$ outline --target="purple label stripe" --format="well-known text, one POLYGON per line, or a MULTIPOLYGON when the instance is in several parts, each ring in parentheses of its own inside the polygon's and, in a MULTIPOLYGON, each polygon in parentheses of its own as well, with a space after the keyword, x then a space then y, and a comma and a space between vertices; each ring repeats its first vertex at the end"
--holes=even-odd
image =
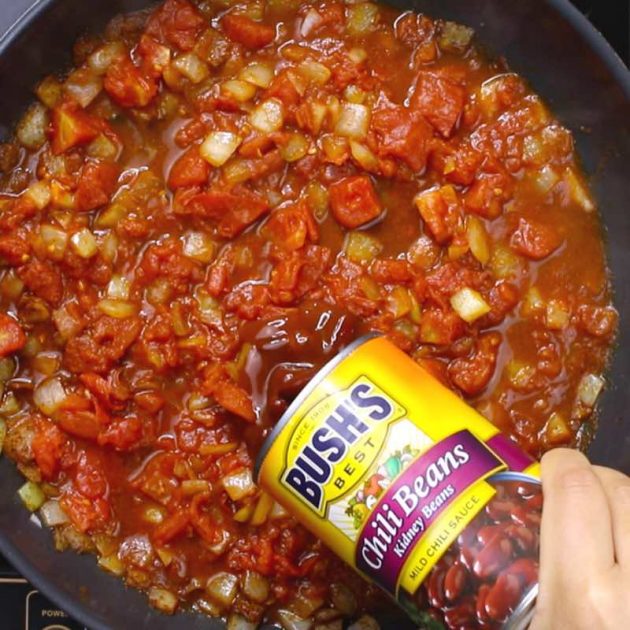
POLYGON ((501 433, 499 433, 488 440, 487 445, 506 463, 509 470, 516 472, 521 472, 533 464, 535 460, 525 453, 521 449, 517 444, 501 433))
POLYGON ((358 539, 355 559, 357 567, 390 593, 395 594, 399 575, 408 556, 429 527, 460 494, 474 483, 498 469, 505 469, 505 463, 467 430, 463 430, 436 444, 416 459, 394 482, 387 490, 368 518, 358 539))

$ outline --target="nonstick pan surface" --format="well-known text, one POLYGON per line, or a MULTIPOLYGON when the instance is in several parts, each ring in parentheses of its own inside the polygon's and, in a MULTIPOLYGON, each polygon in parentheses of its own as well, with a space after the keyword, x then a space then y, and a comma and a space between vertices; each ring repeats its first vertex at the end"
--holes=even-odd
MULTIPOLYGON (((630 167, 630 73, 605 40, 567 0, 525 0, 518 2, 499 0, 389 0, 393 5, 464 23, 476 28, 479 40, 493 53, 503 55, 513 69, 528 79, 536 91, 543 96, 559 119, 573 131, 585 170, 589 174, 601 213, 620 324, 618 345, 609 373, 609 386, 599 405, 600 426, 589 452, 593 461, 630 472, 630 167)), ((145 596, 97 568, 93 557, 54 551, 51 536, 23 507, 15 493, 22 481, 11 461, 0 458, 0 552, 39 589, 63 609, 92 630, 140 628, 187 630, 223 628, 222 621, 184 614, 166 617, 148 607, 145 596)), ((71 46, 80 34, 101 29, 116 14, 144 8, 151 3, 135 0, 0 0, 0 139, 6 136, 32 97, 32 87, 47 74, 69 66, 71 46)), ((391 617, 381 619, 382 627, 402 629, 413 627, 394 610, 391 617)))

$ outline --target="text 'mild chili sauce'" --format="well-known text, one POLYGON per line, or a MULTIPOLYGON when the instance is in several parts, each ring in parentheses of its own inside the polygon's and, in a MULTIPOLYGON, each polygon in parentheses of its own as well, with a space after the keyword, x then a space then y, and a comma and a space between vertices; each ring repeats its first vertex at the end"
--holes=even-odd
POLYGON ((572 138, 519 76, 479 54, 468 28, 367 3, 266 1, 240 2, 168 0, 152 11, 116 18, 101 37, 81 40, 75 47, 76 68, 63 79, 48 77, 35 89, 39 99, 16 128, 16 139, 0 148, 0 370, 3 447, 29 481, 20 492, 25 503, 53 527, 57 546, 96 552, 101 566, 148 592, 150 601, 166 613, 188 605, 208 615, 228 615, 233 628, 249 628, 266 619, 293 627, 340 628, 343 621, 390 604, 366 585, 252 483, 251 466, 261 443, 288 404, 319 367, 353 339, 369 331, 380 331, 460 394, 534 456, 556 445, 583 446, 591 432, 590 414, 599 392, 615 325, 597 213, 575 161, 572 138))

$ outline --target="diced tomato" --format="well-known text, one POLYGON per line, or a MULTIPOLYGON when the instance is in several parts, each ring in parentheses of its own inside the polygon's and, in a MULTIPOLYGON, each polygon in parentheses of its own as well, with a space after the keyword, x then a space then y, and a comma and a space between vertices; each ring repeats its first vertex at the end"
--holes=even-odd
POLYGON ((203 391, 215 397, 218 403, 223 407, 234 414, 250 422, 254 422, 256 417, 249 394, 231 379, 222 365, 216 364, 207 369, 204 375, 203 391))
POLYGON ((149 19, 145 32, 159 41, 165 41, 185 51, 189 51, 193 49, 201 33, 209 25, 193 4, 187 0, 166 0, 157 11, 155 11, 149 19))
POLYGON ((265 98, 277 98, 289 109, 296 106, 300 103, 301 97, 295 85, 289 76, 288 72, 284 71, 277 75, 267 89, 265 93, 265 98))
POLYGON ((434 240, 439 244, 446 244, 451 240, 462 223, 462 215, 456 192, 452 186, 445 186, 439 189, 425 191, 416 197, 415 202, 419 212, 434 240))
POLYGON ((21 326, 15 319, 4 313, 0 313, 0 357, 6 356, 23 348, 26 342, 26 336, 21 326))
POLYGON ((332 214, 339 224, 349 229, 354 229, 379 217, 382 211, 382 206, 371 180, 368 176, 363 175, 348 177, 336 182, 330 186, 329 197, 332 214))
POLYGON ((411 109, 423 115, 440 134, 447 138, 451 136, 458 122, 463 111, 466 93, 463 87, 454 82, 450 78, 433 73, 424 72, 419 75, 410 103, 411 109))
POLYGON ((81 494, 90 499, 96 499, 100 497, 104 497, 108 491, 109 485, 102 465, 96 456, 83 452, 79 458, 74 476, 74 484, 81 494))
POLYGON ((49 420, 41 418, 37 423, 37 430, 33 438, 32 445, 33 456, 37 465, 45 479, 50 480, 57 474, 60 466, 64 447, 67 441, 67 437, 63 433, 54 423, 49 420))
POLYGON ((266 213, 269 209, 269 204, 265 199, 248 191, 229 192, 218 190, 210 190, 203 192, 197 192, 193 191, 179 198, 179 204, 176 204, 175 211, 179 213, 205 217, 218 221, 218 233, 225 238, 233 238, 266 213))
POLYGON ((253 50, 261 48, 271 43, 275 38, 276 33, 273 27, 255 21, 244 15, 229 13, 223 17, 221 23, 225 32, 230 39, 243 45, 248 48, 253 50))
POLYGON ((453 311, 448 309, 428 308, 422 312, 422 318, 420 326, 420 338, 423 343, 442 345, 447 345, 463 335, 465 330, 465 325, 462 319, 453 311))
POLYGON ((142 421, 136 416, 129 415, 123 418, 116 418, 107 427, 99 433, 97 441, 100 446, 110 445, 119 451, 128 451, 138 446, 143 436, 142 421))
POLYGON ((448 372, 452 382, 456 386, 466 394, 472 396, 479 394, 485 389, 493 375, 495 370, 498 352, 501 344, 501 335, 497 333, 489 333, 479 337, 474 354, 470 357, 457 358, 449 363, 448 372))
POLYGON ((510 244, 513 249, 519 253, 533 260, 540 260, 546 257, 556 250, 561 245, 561 238, 558 233, 552 226, 534 220, 520 218, 518 227, 514 232, 510 240, 510 244))
POLYGON ((166 544, 184 532, 190 524, 190 514, 186 511, 180 511, 170 515, 154 529, 151 536, 153 541, 158 545, 162 545, 166 544))
POLYGON ((60 271, 50 263, 40 261, 36 259, 32 259, 25 265, 18 269, 18 273, 27 288, 34 294, 55 306, 59 304, 63 295, 63 282, 60 271))
POLYGON ((452 183, 467 186, 471 185, 474 181, 478 170, 484 159, 484 155, 467 144, 462 144, 456 148, 452 147, 444 141, 433 139, 430 161, 432 167, 440 173, 444 175, 445 179, 452 183))
POLYGON ((68 490, 62 496, 60 502, 62 507, 75 527, 82 533, 99 529, 106 524, 110 517, 111 511, 108 503, 104 498, 90 499, 75 490, 68 490))
POLYGON ((60 154, 76 146, 90 142, 101 132, 104 126, 104 121, 90 115, 73 102, 65 102, 53 109, 51 113, 51 125, 52 149, 55 154, 60 154))
POLYGON ((0 259, 2 259, 12 266, 16 266, 21 265, 28 261, 30 249, 29 243, 20 237, 15 235, 8 235, 0 235, 0 259))
POLYGON ((119 167, 115 164, 107 161, 99 160, 89 160, 82 169, 75 195, 76 206, 78 211, 87 211, 92 210, 108 203, 112 194, 115 191, 120 171, 119 167))
POLYGON ((264 227, 264 233, 277 245, 289 250, 301 249, 308 239, 313 242, 317 242, 318 236, 317 225, 305 203, 300 203, 293 206, 279 209, 271 215, 264 227))
POLYGON ((169 48, 159 43, 153 38, 147 35, 143 35, 138 45, 137 51, 142 60, 142 67, 149 76, 156 78, 160 77, 170 61, 171 56, 171 52, 169 48))
POLYGON ((600 306, 583 304, 578 310, 578 325, 590 335, 602 338, 611 336, 615 331, 619 317, 617 312, 612 306, 600 306))
POLYGON ((466 210, 488 219, 494 219, 501 215, 504 204, 509 198, 511 194, 513 186, 510 176, 506 173, 482 173, 464 195, 463 202, 466 210))
POLYGON ((106 73, 104 81, 104 88, 114 101, 123 107, 146 107, 158 93, 158 84, 154 77, 149 76, 139 68, 127 57, 122 57, 113 61, 106 73))
POLYGON ((422 116, 415 114, 405 107, 390 104, 386 107, 378 109, 374 112, 371 121, 371 130, 376 134, 376 151, 382 157, 393 157, 405 161, 413 171, 422 171, 426 165, 429 141, 433 134, 431 127, 422 116))
POLYGON ((370 266, 370 274, 375 281, 384 284, 400 284, 408 282, 412 279, 411 265, 406 260, 394 259, 376 259, 370 266))
POLYGON ((168 178, 168 184, 171 189, 201 185, 207 183, 210 172, 210 165, 201 157, 198 146, 192 146, 182 154, 172 166, 168 178))
POLYGON ((70 394, 64 401, 56 416, 59 426, 65 431, 74 436, 89 440, 96 440, 96 439, 108 420, 108 416, 99 408, 97 404, 84 397, 77 394, 70 394))

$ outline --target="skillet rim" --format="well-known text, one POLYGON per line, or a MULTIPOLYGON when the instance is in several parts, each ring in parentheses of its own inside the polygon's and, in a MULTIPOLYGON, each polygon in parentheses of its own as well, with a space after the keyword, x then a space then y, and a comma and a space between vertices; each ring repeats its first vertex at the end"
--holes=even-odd
MULTIPOLYGON (((20 574, 71 617, 85 626, 86 630, 112 630, 112 626, 103 623, 96 613, 90 609, 89 604, 69 595, 55 583, 54 576, 48 576, 41 572, 31 564, 19 547, 15 545, 0 532, 0 552, 20 574)), ((574 28, 582 43, 589 47, 610 73, 613 80, 621 89, 627 100, 630 104, 630 70, 600 31, 568 0, 540 0, 548 5, 567 23, 574 28)), ((8 51, 22 33, 28 29, 31 23, 58 0, 36 0, 24 9, 0 37, 0 58, 8 51)))

